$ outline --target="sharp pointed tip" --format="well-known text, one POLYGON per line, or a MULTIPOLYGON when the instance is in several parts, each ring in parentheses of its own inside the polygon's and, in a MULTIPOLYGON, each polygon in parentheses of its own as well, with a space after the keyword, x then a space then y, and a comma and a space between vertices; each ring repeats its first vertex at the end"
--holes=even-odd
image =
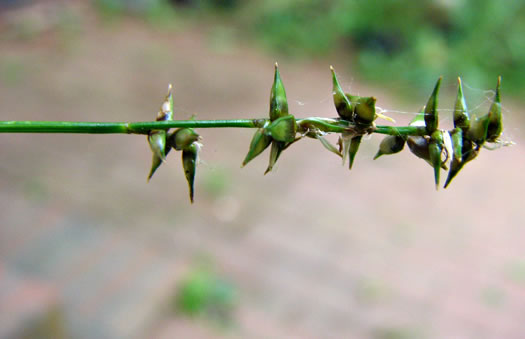
POLYGON ((374 156, 373 160, 375 160, 379 158, 379 157, 383 154, 379 152, 374 156))
POLYGON ((171 92, 172 91, 172 87, 173 87, 171 83, 169 83, 168 88, 168 92, 171 92))
POLYGON ((275 65, 275 69, 276 69, 280 66, 278 66, 278 62, 275 62, 274 67, 275 65))

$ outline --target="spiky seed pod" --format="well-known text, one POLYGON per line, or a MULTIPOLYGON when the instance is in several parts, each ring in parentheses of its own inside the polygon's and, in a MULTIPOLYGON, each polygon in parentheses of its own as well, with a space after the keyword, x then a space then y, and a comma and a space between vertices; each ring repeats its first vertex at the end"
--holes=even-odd
POLYGON ((503 128, 502 123, 502 111, 501 106, 500 91, 501 77, 498 77, 496 92, 491 106, 488 113, 489 121, 487 132, 487 142, 496 142, 500 136, 502 132, 503 128))
POLYGON ((288 115, 288 106, 285 88, 281 79, 277 63, 275 63, 275 69, 273 86, 272 86, 270 98, 270 120, 273 121, 281 117, 288 115))
POLYGON ((436 188, 437 190, 439 186, 440 176, 440 171, 442 164, 442 160, 441 156, 443 151, 443 135, 441 131, 437 130, 432 133, 431 138, 429 144, 429 151, 430 161, 434 170, 434 176, 436 188))
POLYGON ((252 138, 249 150, 242 164, 244 166, 253 159, 265 150, 272 142, 272 138, 268 135, 266 133, 264 128, 258 128, 252 138))
POLYGON ((166 155, 170 152, 170 147, 166 147, 166 131, 162 130, 157 130, 149 133, 148 138, 148 142, 153 153, 152 158, 152 163, 150 171, 147 180, 149 181, 152 177, 158 168, 165 160, 166 155))
MULTIPOLYGON (((152 130, 148 135, 148 142, 153 153, 152 160, 152 164, 148 178, 148 182, 158 168, 165 160, 165 156, 169 153, 170 149, 169 145, 167 145, 167 130, 152 130)), ((156 121, 165 121, 173 119, 173 104, 172 85, 169 84, 167 94, 156 117, 156 121)))
POLYGON ((478 145, 478 146, 482 146, 487 139, 488 128, 490 121, 488 114, 481 117, 477 118, 472 121, 471 125, 467 133, 467 139, 472 141, 478 145))
POLYGON ((362 135, 358 135, 351 138, 349 152, 349 168, 351 171, 355 157, 360 145, 362 139, 362 135))
POLYGON ((450 165, 450 169, 445 183, 444 188, 447 188, 453 178, 457 175, 464 165, 463 158, 463 132, 460 127, 456 127, 450 132, 450 136, 452 143, 452 149, 453 153, 452 158, 450 165))
POLYGON ((424 112, 424 117, 426 129, 428 134, 432 134, 438 127, 438 113, 437 109, 438 99, 438 95, 442 77, 440 77, 436 83, 433 91, 426 104, 424 112))
POLYGON ((293 115, 287 115, 274 120, 266 129, 267 132, 274 140, 287 143, 294 142, 297 131, 297 127, 295 119, 293 115))
POLYGON ((373 159, 375 160, 383 155, 388 155, 397 153, 403 150, 405 143, 405 138, 401 136, 393 135, 387 135, 381 142, 377 153, 373 159))
POLYGON ((194 181, 198 159, 199 145, 195 142, 182 150, 182 162, 185 174, 188 184, 190 200, 192 204, 194 201, 194 181))
POLYGON ((354 121, 354 109, 350 99, 349 98, 350 95, 345 94, 340 85, 337 78, 334 68, 331 65, 330 68, 332 75, 333 90, 332 91, 334 103, 339 116, 343 119, 352 122, 354 121))
POLYGON ((191 128, 178 128, 170 137, 169 142, 170 146, 171 146, 177 150, 183 150, 190 145, 200 139, 200 135, 191 128))
POLYGON ((355 123, 367 126, 371 125, 376 118, 377 117, 375 109, 376 97, 359 97, 355 106, 355 123))
POLYGON ((463 93, 461 79, 462 78, 458 77, 458 91, 454 109, 453 119, 455 128, 460 128, 465 132, 469 129, 470 125, 470 117, 467 108, 466 102, 463 93))

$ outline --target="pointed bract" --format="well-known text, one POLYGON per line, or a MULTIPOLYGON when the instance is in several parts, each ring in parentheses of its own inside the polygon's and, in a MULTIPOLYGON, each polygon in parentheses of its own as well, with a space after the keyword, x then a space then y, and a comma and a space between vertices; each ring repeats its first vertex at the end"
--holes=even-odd
POLYGON ((362 139, 362 135, 360 135, 353 137, 351 140, 349 152, 349 169, 351 170, 353 165, 356 154, 357 153, 362 139))
POLYGON ((441 83, 442 77, 440 77, 437 82, 431 95, 426 104, 424 113, 425 113, 424 117, 426 129, 428 134, 432 134, 438 127, 438 113, 437 109, 439 89, 441 83))
POLYGON ((281 117, 288 115, 288 106, 286 94, 284 86, 280 76, 277 63, 275 65, 274 82, 271 90, 270 101, 270 120, 273 121, 281 117))
POLYGON ((425 126, 425 106, 423 106, 411 121, 409 124, 409 126, 416 126, 421 127, 425 126))
POLYGON ((266 133, 264 128, 259 128, 257 130, 252 138, 249 150, 242 164, 244 166, 261 153, 269 146, 273 139, 268 135, 266 133))
POLYGON ((286 147, 286 143, 277 141, 274 140, 272 143, 269 161, 269 165, 264 173, 265 175, 271 171, 280 156, 282 152, 286 147))
POLYGON ((489 110, 488 117, 489 115, 489 121, 487 133, 487 142, 496 142, 500 136, 502 132, 503 128, 502 123, 502 112, 500 95, 500 91, 501 77, 498 77, 496 92, 491 106, 489 110))
POLYGON ((343 156, 340 151, 325 138, 321 135, 319 135, 316 137, 327 150, 341 157, 343 156))
POLYGON ((194 201, 194 181, 196 170, 198 156, 199 146, 197 143, 193 143, 185 148, 182 152, 182 161, 186 179, 187 179, 189 191, 189 195, 191 203, 195 202, 194 201))
MULTIPOLYGON (((156 171, 163 161, 157 155, 153 154, 152 159, 152 165, 147 179, 148 181, 149 182, 156 171)), ((167 156, 171 149, 170 147, 166 147, 165 152, 165 156, 167 156)))
POLYGON ((458 91, 454 109, 453 119, 455 128, 460 128, 464 131, 468 130, 470 126, 470 117, 467 108, 466 102, 463 93, 462 87, 461 78, 458 77, 458 91))
POLYGON ((351 101, 342 89, 338 81, 334 68, 331 65, 330 68, 332 75, 333 88, 332 91, 334 104, 339 115, 342 119, 353 122, 354 120, 354 110, 351 101))

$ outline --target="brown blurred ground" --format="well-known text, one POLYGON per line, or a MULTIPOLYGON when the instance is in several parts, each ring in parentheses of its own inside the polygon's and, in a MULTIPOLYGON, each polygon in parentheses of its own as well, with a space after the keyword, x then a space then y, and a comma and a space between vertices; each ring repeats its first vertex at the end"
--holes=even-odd
MULTIPOLYGON (((211 338, 524 338, 525 334, 525 260, 524 164, 519 108, 509 105, 505 119, 508 134, 518 143, 515 147, 482 152, 478 159, 467 166, 447 190, 434 191, 431 168, 406 152, 372 162, 380 138, 376 135, 363 145, 351 173, 312 139, 300 142, 282 155, 275 172, 263 177, 267 154, 239 169, 253 131, 247 130, 202 130, 204 148, 196 182, 196 203, 190 207, 178 153, 173 154, 148 185, 145 181, 151 155, 144 137, 121 135, 0 135, 0 261, 18 274, 45 281, 55 287, 65 311, 66 327, 74 338, 180 337, 211 338), (178 281, 203 256, 239 288, 239 302, 233 327, 219 328, 202 319, 193 320, 164 311, 178 281)), ((71 39, 51 31, 26 40, 0 39, 0 120, 144 121, 153 119, 167 87, 173 81, 178 118, 187 118, 194 114, 203 119, 265 117, 275 58, 237 44, 217 49, 209 29, 182 27, 166 33, 135 20, 122 20, 116 25, 105 25, 88 12, 71 39)), ((298 63, 279 59, 292 111, 297 116, 334 116, 328 67, 334 60, 298 63)), ((361 88, 341 64, 340 72, 355 92, 376 94, 379 105, 413 112, 426 98, 405 105, 376 88, 361 88)), ((402 123, 411 116, 394 116, 402 123)))

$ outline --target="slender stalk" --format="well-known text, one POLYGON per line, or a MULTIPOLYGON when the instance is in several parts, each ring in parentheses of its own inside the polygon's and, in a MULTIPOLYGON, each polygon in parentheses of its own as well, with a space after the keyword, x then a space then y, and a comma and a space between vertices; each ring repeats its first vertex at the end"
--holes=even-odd
MULTIPOLYGON (((89 134, 147 134, 151 130, 155 130, 175 128, 259 128, 263 126, 267 120, 265 119, 234 119, 232 120, 189 120, 142 122, 80 122, 58 121, 0 121, 0 133, 66 133, 89 134)), ((307 123, 329 133, 338 133, 354 129, 356 127, 347 121, 343 120, 328 118, 315 118, 296 119, 298 124, 307 123)), ((424 127, 405 126, 400 127, 386 126, 377 126, 369 131, 375 133, 394 135, 425 135, 426 132, 424 127)))

